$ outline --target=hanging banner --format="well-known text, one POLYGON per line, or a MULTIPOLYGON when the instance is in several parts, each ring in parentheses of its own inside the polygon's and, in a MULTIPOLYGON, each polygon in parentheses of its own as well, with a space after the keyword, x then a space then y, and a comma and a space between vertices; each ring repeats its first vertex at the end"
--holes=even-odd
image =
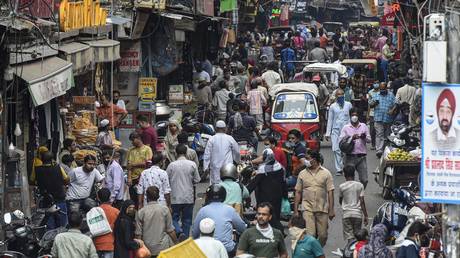
POLYGON ((139 41, 122 41, 121 43, 120 50, 120 54, 121 60, 120 58, 119 66, 120 72, 139 72, 140 70, 141 56, 141 42, 139 41))
POLYGON ((423 202, 444 203, 460 204, 460 84, 424 84, 422 96, 422 154, 421 187, 421 196, 423 202))
POLYGON ((395 20, 396 16, 394 12, 390 12, 392 13, 388 13, 382 16, 380 20, 380 26, 386 26, 393 27, 395 23, 395 20))

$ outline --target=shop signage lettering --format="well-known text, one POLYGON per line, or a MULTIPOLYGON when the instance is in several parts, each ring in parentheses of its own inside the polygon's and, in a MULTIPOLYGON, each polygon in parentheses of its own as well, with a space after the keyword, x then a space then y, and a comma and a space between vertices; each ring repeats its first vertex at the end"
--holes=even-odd
POLYGON ((88 27, 106 25, 107 12, 108 11, 100 7, 100 3, 98 1, 88 0, 78 1, 72 2, 68 0, 62 0, 59 7, 60 25, 60 30, 66 31, 88 27))
POLYGON ((421 180, 421 194, 423 202, 444 203, 460 204, 460 141, 458 135, 460 132, 459 124, 460 126, 460 84, 424 84, 422 98, 422 145, 421 180), (443 112, 445 118, 440 123, 438 115, 443 112), (446 128, 446 123, 449 124, 446 128))
POLYGON ((142 77, 140 78, 139 79, 139 86, 138 97, 143 101, 151 101, 155 99, 156 99, 157 87, 157 78, 149 77, 142 77))
POLYGON ((380 26, 394 26, 395 22, 395 13, 390 13, 383 15, 380 22, 380 26))
POLYGON ((46 103, 52 99, 65 94, 67 90, 69 90, 72 86, 72 68, 70 67, 56 75, 45 80, 34 83, 29 85, 29 90, 33 100, 35 107, 46 103))
POLYGON ((120 72, 138 72, 140 71, 141 53, 140 41, 136 41, 138 42, 122 42, 120 50, 120 54, 121 58, 119 62, 119 66, 120 72))

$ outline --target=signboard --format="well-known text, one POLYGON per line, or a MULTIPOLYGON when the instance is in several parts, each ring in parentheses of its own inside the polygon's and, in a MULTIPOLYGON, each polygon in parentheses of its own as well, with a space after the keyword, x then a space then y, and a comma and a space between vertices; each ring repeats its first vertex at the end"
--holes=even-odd
POLYGON ((119 66, 120 72, 139 72, 140 70, 141 54, 141 45, 140 41, 122 41, 120 48, 120 54, 121 58, 119 62, 119 66))
POLYGON ((63 71, 49 78, 29 85, 29 91, 32 97, 34 105, 38 106, 46 103, 52 99, 65 94, 67 90, 68 90, 73 86, 73 82, 72 67, 70 66, 63 71))
POLYGON ((142 77, 140 78, 139 79, 139 84, 138 97, 142 100, 144 101, 153 100, 156 98, 157 88, 157 78, 149 77, 142 77))
POLYGON ((394 26, 396 17, 395 13, 391 12, 392 13, 388 13, 382 16, 380 22, 380 26, 387 26, 391 27, 394 26))
POLYGON ((424 84, 422 96, 422 154, 421 187, 421 196, 423 202, 446 203, 460 204, 460 84, 424 84))
POLYGON ((169 88, 169 95, 168 102, 171 104, 183 104, 184 102, 184 96, 183 85, 170 85, 169 88))

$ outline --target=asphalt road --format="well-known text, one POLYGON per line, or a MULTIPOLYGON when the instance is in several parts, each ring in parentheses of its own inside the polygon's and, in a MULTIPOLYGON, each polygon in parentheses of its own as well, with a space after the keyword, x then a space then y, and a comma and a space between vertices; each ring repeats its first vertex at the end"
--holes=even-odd
MULTIPOLYGON (((375 215, 378 207, 383 203, 383 199, 380 194, 381 189, 375 181, 372 173, 375 169, 378 163, 378 161, 375 155, 375 151, 369 149, 368 152, 367 161, 369 173, 369 182, 366 189, 365 198, 367 209, 369 216, 369 222, 371 225, 373 216, 375 215)), ((338 196, 336 190, 335 199, 335 205, 336 217, 329 223, 328 240, 324 250, 326 257, 335 257, 332 252, 345 245, 345 241, 343 240, 342 227, 342 212, 338 202, 338 196)), ((324 166, 333 173, 335 187, 338 189, 339 185, 345 181, 343 176, 339 177, 335 176, 334 163, 330 143, 326 142, 322 144, 321 152, 324 158, 324 166)), ((200 183, 197 187, 197 195, 201 197, 210 183, 200 183)), ((195 205, 194 214, 202 207, 204 200, 198 196, 196 204, 195 205)), ((259 151, 264 147, 259 144, 259 151)), ((286 241, 287 245, 290 241, 286 241)))

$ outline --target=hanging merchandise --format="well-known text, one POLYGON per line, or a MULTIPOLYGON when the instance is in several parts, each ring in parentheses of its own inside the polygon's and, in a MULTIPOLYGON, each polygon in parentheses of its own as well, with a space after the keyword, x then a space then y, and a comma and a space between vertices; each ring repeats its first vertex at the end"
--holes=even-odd
POLYGON ((220 5, 220 13, 228 12, 231 11, 236 10, 238 9, 237 5, 237 1, 235 0, 221 0, 220 5))

